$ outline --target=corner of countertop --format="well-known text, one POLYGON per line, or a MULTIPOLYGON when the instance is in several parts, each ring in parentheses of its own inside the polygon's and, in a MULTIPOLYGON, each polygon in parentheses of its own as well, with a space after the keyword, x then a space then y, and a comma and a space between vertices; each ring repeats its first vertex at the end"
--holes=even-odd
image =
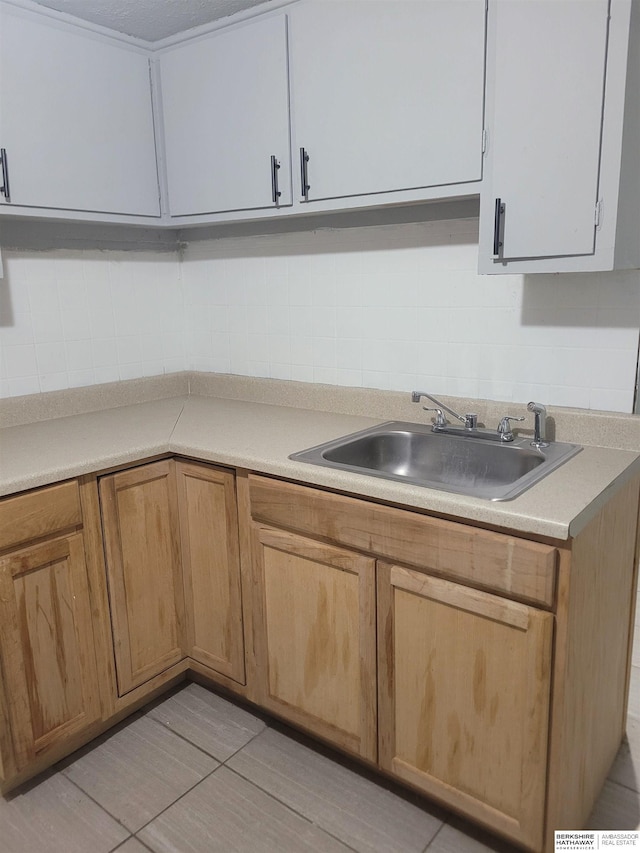
POLYGON ((0 399, 0 428, 19 426, 73 415, 84 414, 130 405, 168 398, 188 396, 191 373, 186 371, 176 373, 103 383, 94 385, 0 399))

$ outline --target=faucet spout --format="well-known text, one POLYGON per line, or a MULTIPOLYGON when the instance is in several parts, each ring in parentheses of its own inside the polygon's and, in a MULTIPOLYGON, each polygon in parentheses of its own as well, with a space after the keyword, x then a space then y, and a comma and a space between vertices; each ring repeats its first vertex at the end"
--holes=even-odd
POLYGON ((546 447, 550 445, 546 438, 546 421, 547 413, 544 405, 532 401, 527 404, 527 409, 534 413, 534 438, 530 445, 539 448, 546 447))
POLYGON ((412 402, 417 403, 423 397, 425 397, 435 404, 438 410, 445 411, 463 423, 466 429, 476 429, 477 425, 477 413, 468 413, 463 416, 453 410, 428 393, 424 392, 413 391, 411 396, 412 402))

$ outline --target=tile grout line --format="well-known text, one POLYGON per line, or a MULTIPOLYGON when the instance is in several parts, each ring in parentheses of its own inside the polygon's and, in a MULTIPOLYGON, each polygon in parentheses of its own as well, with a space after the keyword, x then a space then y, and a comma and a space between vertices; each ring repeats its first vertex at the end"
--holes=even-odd
POLYGON ((136 840, 142 840, 137 838, 138 834, 148 827, 149 825, 177 803, 204 781, 220 769, 222 763, 217 766, 187 789, 174 800, 166 806, 159 812, 132 833, 136 840))
MULTIPOLYGON (((254 780, 245 776, 238 770, 229 766, 227 769, 277 802, 312 825, 316 827, 349 849, 358 853, 357 849, 353 847, 343 839, 335 835, 329 830, 306 815, 300 812, 280 798, 274 793, 264 788, 254 780)), ((228 761, 243 750, 250 743, 267 729, 271 729, 270 725, 266 727, 233 755, 226 760, 228 761)))
MULTIPOLYGON (((356 849, 352 847, 342 840, 336 837, 307 817, 297 812, 292 808, 269 792, 264 790, 251 781, 237 773, 230 767, 226 767, 224 763, 219 763, 219 765, 187 790, 146 823, 129 836, 135 838, 151 851, 151 853, 156 853, 147 843, 137 835, 150 826, 150 825, 207 779, 216 773, 222 767, 247 782, 261 791, 272 800, 285 808, 290 812, 303 819, 306 823, 319 829, 328 836, 339 842, 348 850, 359 853, 356 849)), ((234 755, 241 751, 237 750, 234 755)), ((116 853, 117 849, 111 853, 116 853)))
POLYGON ((138 841, 137 835, 141 832, 189 793, 194 790, 197 786, 217 772, 221 767, 225 766, 225 762, 235 755, 262 732, 256 733, 245 745, 236 751, 224 761, 221 761, 198 745, 194 743, 185 736, 175 731, 168 725, 161 721, 151 717, 156 722, 178 737, 183 741, 196 748, 203 754, 217 762, 217 766, 195 783, 143 825, 137 829, 133 835, 138 841))
MULTIPOLYGON (((174 730, 167 724, 159 720, 155 720, 159 723, 191 745, 196 747, 209 756, 220 762, 219 767, 214 770, 200 781, 204 781, 204 778, 207 778, 223 766, 248 783, 254 786, 268 796, 307 822, 316 827, 329 836, 351 850, 356 850, 340 837, 336 836, 329 830, 316 822, 281 799, 274 793, 263 788, 254 780, 247 778, 240 772, 227 764, 232 759, 242 751, 267 730, 272 729, 266 722, 264 728, 260 731, 256 733, 245 743, 222 761, 193 742, 186 736, 174 730)), ((437 835, 445 824, 444 820, 435 834, 437 835)), ((422 852, 433 842, 434 835, 422 852)), ((167 809, 163 809, 153 820, 160 816, 167 809)), ((152 821, 149 821, 144 827, 148 826, 152 821)), ((254 719, 261 719, 258 716, 254 719)), ((178 802, 180 798, 173 802, 178 802)))
MULTIPOLYGON (((116 816, 111 813, 107 808, 95 799, 91 794, 86 791, 72 778, 66 775, 61 769, 59 773, 85 796, 113 820, 130 834, 129 836, 120 843, 118 847, 122 845, 132 837, 134 833, 116 816)), ((114 850, 118 850, 117 846, 114 850)))
POLYGON ((218 765, 222 765, 225 761, 222 761, 199 745, 191 740, 186 736, 174 729, 169 725, 160 720, 158 720, 154 717, 149 716, 149 719, 165 728, 169 732, 177 737, 185 743, 190 745, 204 755, 218 763, 218 765))
POLYGON ((271 726, 265 723, 264 728, 257 732, 244 744, 236 750, 223 761, 210 754, 186 737, 175 731, 168 725, 161 721, 155 720, 187 743, 198 748, 201 752, 219 762, 218 766, 200 780, 136 831, 135 836, 147 827, 201 783, 223 767, 259 790, 271 799, 302 819, 310 825, 315 827, 344 846, 344 847, 357 853, 358 851, 342 839, 334 835, 328 830, 280 799, 271 792, 261 787, 252 780, 248 779, 232 767, 227 766, 227 762, 237 755, 271 726))
POLYGON ((447 824, 446 820, 442 822, 433 836, 429 841, 421 853, 428 853, 428 850, 447 824))
POLYGON ((118 853, 118 851, 122 850, 125 844, 127 844, 131 839, 135 839, 144 849, 150 853, 157 853, 134 834, 132 834, 120 844, 109 853, 118 853))
MULTIPOLYGON (((131 838, 136 837, 138 833, 193 789, 199 784, 218 770, 223 765, 216 758, 197 746, 198 751, 217 762, 217 766, 192 785, 179 796, 152 818, 140 827, 133 831, 82 787, 79 783, 65 773, 64 769, 56 772, 58 772, 104 812, 121 826, 129 833, 129 837, 121 842, 119 847, 131 838)), ((155 721, 174 734, 178 734, 159 721, 155 721)), ((188 739, 181 737, 181 740, 195 747, 188 739)), ((115 853, 118 848, 115 848, 111 853, 115 853)), ((141 718, 145 716, 144 713, 141 718)))
POLYGON ((614 779, 608 776, 605 781, 605 785, 607 782, 632 793, 638 795, 640 794, 640 791, 614 779))
POLYGON ((281 800, 273 793, 263 788, 254 781, 247 778, 231 767, 226 767, 227 770, 254 787, 259 790, 271 799, 284 807, 290 812, 304 820, 308 824, 321 830, 323 833, 337 841, 347 849, 359 853, 359 851, 348 843, 307 816, 301 813, 285 802, 281 800))

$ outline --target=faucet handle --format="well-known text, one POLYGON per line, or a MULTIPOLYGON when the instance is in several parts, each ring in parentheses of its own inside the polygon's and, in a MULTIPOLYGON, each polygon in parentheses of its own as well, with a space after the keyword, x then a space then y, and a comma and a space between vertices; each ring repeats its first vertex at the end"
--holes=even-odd
POLYGON ((463 417, 465 428, 469 430, 474 430, 477 428, 478 420, 478 413, 466 413, 463 417))
POLYGON ((525 420, 524 416, 519 417, 513 416, 504 416, 500 421, 497 430, 498 434, 500 437, 501 441, 513 441, 514 437, 511 427, 511 421, 515 421, 520 422, 525 420))
POLYGON ((442 410, 438 408, 423 407, 423 410, 428 412, 431 411, 436 412, 436 416, 434 426, 439 427, 443 427, 449 424, 442 410))

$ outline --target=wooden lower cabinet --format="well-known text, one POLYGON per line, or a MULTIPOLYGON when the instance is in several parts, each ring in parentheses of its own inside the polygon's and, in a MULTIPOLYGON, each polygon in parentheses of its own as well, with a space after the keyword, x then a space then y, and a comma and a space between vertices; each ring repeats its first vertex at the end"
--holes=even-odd
POLYGON ((238 526, 234 473, 230 471, 209 465, 180 461, 176 463, 182 566, 185 595, 186 651, 189 657, 213 671, 241 684, 245 682, 244 648, 238 526))
POLYGON ((96 617, 90 596, 89 572, 82 529, 83 523, 78 482, 72 481, 3 500, 0 505, 0 654, 2 678, 0 694, 0 776, 7 782, 50 754, 55 758, 62 744, 92 727, 102 717, 93 626, 96 617))
POLYGON ((243 627, 237 513, 233 472, 208 465, 169 459, 144 465, 103 477, 100 482, 105 547, 119 695, 127 694, 182 661, 193 660, 234 683, 245 683, 243 627))
POLYGON ((567 542, 539 541, 270 478, 189 461, 166 459, 96 478, 89 476, 0 500, 0 790, 7 791, 65 755, 192 670, 365 761, 530 851, 552 851, 554 830, 584 827, 617 753, 625 728, 638 567, 640 478, 622 483, 567 542))
POLYGON ((375 560, 281 530, 256 527, 253 534, 253 548, 255 563, 255 604, 254 621, 258 702, 264 707, 351 752, 371 761, 376 760, 376 707, 375 560))
POLYGON ((177 517, 177 491, 172 460, 164 460, 106 476, 100 480, 100 494, 103 519, 103 529, 119 696, 125 694, 182 660, 185 656, 184 605, 177 517))
POLYGON ((553 615, 519 603, 395 565, 380 563, 378 567, 379 646, 379 758, 381 767, 445 803, 535 850, 542 844, 544 817, 553 615))

